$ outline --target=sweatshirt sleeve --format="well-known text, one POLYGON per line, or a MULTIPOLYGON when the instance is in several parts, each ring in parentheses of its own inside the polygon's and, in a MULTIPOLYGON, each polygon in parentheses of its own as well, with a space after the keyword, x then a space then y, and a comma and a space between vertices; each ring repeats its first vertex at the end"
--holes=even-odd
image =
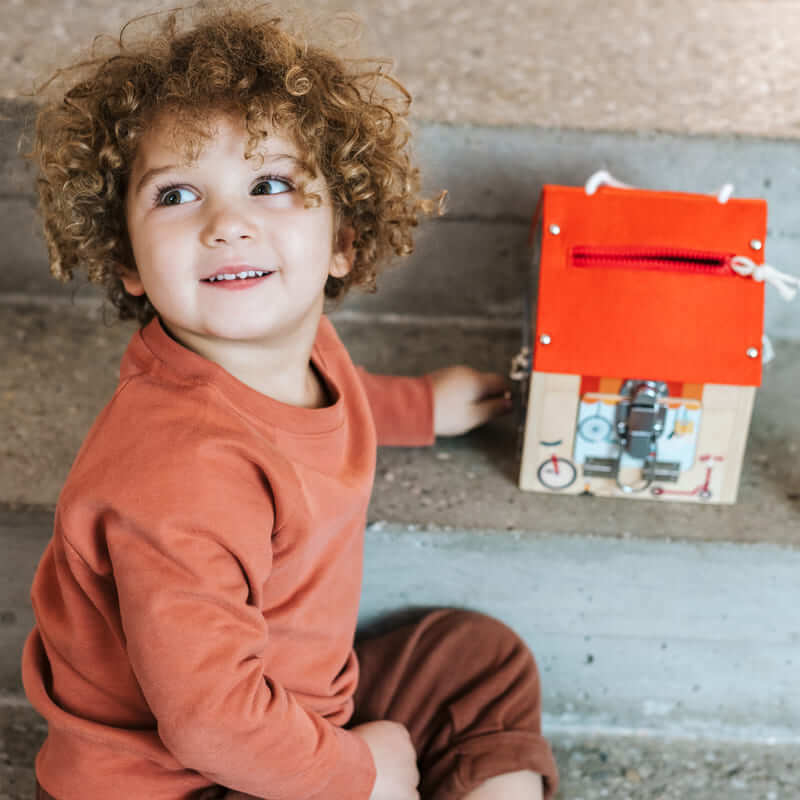
POLYGON ((435 439, 433 405, 433 388, 429 376, 411 377, 380 375, 372 374, 360 367, 356 368, 368 398, 376 426, 378 445, 391 446, 421 446, 434 444, 435 439))
POLYGON ((304 708, 291 693, 264 673, 270 646, 270 628, 254 599, 271 566, 269 501, 253 508, 252 496, 231 481, 219 481, 216 495, 210 481, 193 486, 191 467, 184 475, 184 488, 171 481, 159 498, 141 497, 143 509, 160 500, 158 511, 105 514, 102 525, 117 592, 128 656, 143 694, 157 721, 159 738, 180 763, 219 784, 260 797, 367 800, 375 779, 375 766, 365 741, 304 708), (255 547, 264 573, 247 572, 255 547))

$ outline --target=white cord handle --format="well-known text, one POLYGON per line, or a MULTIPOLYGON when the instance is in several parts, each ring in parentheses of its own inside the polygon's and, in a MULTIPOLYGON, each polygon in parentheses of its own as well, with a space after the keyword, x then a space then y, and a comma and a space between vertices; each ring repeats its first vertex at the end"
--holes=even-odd
POLYGON ((585 185, 585 190, 588 195, 593 195, 601 185, 609 185, 616 188, 627 189, 631 189, 635 188, 616 179, 608 172, 604 170, 600 170, 590 176, 585 185))
MULTIPOLYGON (((636 188, 624 183, 615 178, 607 170, 599 170, 589 177, 585 185, 585 190, 588 196, 595 194, 599 187, 603 185, 608 185, 616 188, 627 189, 631 189, 636 188)), ((717 199, 719 203, 723 204, 727 203, 734 191, 734 185, 730 183, 726 183, 720 188, 716 194, 717 199)))
POLYGON ((791 286, 800 286, 800 278, 784 273, 768 264, 758 265, 749 258, 742 256, 734 256, 731 261, 731 267, 738 274, 745 277, 750 276, 756 281, 765 282, 777 288, 784 300, 789 301, 793 300, 797 293, 797 289, 791 286))

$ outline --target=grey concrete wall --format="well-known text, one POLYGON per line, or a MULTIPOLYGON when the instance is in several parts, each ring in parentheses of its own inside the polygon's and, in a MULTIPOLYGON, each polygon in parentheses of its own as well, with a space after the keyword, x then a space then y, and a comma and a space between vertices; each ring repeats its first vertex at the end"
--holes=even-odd
MULTIPOLYGON (((351 9, 363 19, 365 28, 360 53, 394 58, 398 75, 415 97, 414 112, 418 119, 463 124, 514 125, 623 131, 654 130, 693 133, 736 133, 795 138, 800 134, 800 113, 795 94, 800 57, 796 44, 800 30, 800 7, 795 0, 611 0, 605 3, 594 0, 408 0, 390 3, 379 0, 298 0, 279 3, 322 18, 316 29, 346 34, 347 25, 330 25, 325 15, 351 9)), ((0 35, 0 97, 16 98, 87 46, 95 33, 117 34, 124 21, 136 15, 169 8, 179 3, 138 0, 110 4, 100 0, 6 0, 0 35)))

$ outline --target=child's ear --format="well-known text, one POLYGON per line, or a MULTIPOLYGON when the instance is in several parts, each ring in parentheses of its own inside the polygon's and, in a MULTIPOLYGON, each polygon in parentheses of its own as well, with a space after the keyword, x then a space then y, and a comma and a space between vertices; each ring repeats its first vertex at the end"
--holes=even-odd
POLYGON ((126 267, 121 267, 119 274, 124 287, 128 294, 135 296, 142 296, 145 292, 144 287, 138 272, 126 267))
POLYGON ((329 274, 334 277, 338 278, 342 278, 348 274, 352 269, 355 258, 355 249, 353 245, 355 238, 355 229, 350 225, 342 224, 337 235, 336 245, 332 256, 329 274))

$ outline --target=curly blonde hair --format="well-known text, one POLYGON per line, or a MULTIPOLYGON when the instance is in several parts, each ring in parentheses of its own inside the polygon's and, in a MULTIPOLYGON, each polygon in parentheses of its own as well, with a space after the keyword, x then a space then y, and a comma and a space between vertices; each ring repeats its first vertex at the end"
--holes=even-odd
MULTIPOLYGON (((91 282, 102 284, 121 319, 136 319, 143 325, 157 313, 147 297, 127 294, 120 276, 136 269, 126 228, 124 198, 139 139, 158 115, 166 110, 179 117, 188 152, 195 152, 212 130, 207 123, 213 112, 233 113, 243 119, 249 136, 248 156, 272 129, 292 135, 311 175, 322 174, 331 194, 337 228, 344 220, 356 230, 354 267, 345 278, 329 277, 324 294, 339 299, 352 285, 374 292, 378 267, 392 255, 407 255, 413 250, 412 232, 421 214, 441 210, 443 194, 436 200, 421 197, 419 171, 409 163, 407 114, 411 99, 404 87, 387 73, 387 61, 339 58, 331 51, 309 43, 304 35, 289 31, 268 5, 227 5, 206 11, 198 6, 132 20, 112 42, 112 52, 97 56, 98 37, 92 56, 54 74, 43 90, 67 79, 68 87, 38 113, 31 156, 39 167, 37 185, 52 274, 66 283, 77 269, 85 269, 91 282), (156 32, 129 42, 131 24, 156 20, 156 32), (186 27, 186 16, 195 17, 186 27)), ((307 205, 320 198, 306 195, 307 205)))

